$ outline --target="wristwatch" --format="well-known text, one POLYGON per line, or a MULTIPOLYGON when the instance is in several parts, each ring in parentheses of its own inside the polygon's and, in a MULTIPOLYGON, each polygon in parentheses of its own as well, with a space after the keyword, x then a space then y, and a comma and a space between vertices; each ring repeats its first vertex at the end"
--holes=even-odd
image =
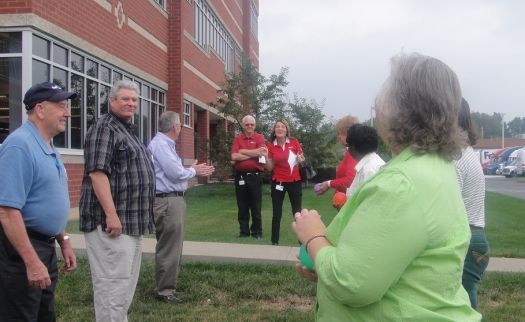
POLYGON ((60 244, 65 240, 69 240, 70 238, 70 236, 66 234, 66 235, 61 236, 57 236, 56 239, 59 244, 60 244))

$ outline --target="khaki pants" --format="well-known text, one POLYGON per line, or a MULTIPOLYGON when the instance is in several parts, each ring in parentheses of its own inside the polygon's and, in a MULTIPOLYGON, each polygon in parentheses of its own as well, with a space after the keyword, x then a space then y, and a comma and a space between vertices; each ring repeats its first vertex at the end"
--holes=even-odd
POLYGON ((90 265, 94 295, 95 316, 97 322, 127 322, 127 313, 133 298, 139 275, 141 262, 142 250, 142 236, 129 236, 123 234, 116 238, 109 237, 107 233, 103 232, 100 225, 95 230, 85 234, 86 249, 90 265))
POLYGON ((171 197, 155 198, 154 209, 157 242, 156 246, 155 263, 155 273, 156 283, 155 292, 160 295, 171 295, 175 291, 177 284, 177 280, 180 270, 184 236, 184 223, 186 211, 186 205, 184 197, 178 196, 171 197))

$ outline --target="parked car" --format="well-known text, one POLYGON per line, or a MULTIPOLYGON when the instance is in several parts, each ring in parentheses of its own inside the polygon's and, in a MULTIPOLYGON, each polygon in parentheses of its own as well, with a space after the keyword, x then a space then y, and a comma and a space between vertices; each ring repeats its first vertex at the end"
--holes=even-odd
POLYGON ((525 149, 518 149, 511 153, 509 157, 510 163, 502 169, 502 173, 505 177, 510 178, 516 176, 521 176, 525 174, 525 149))

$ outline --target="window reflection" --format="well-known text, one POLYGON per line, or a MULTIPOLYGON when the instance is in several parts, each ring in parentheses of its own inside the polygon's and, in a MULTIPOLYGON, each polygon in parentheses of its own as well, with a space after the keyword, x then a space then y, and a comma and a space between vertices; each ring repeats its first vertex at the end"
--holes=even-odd
POLYGON ((50 50, 50 43, 49 41, 35 35, 34 34, 32 38, 33 40, 32 46, 33 50, 33 54, 42 58, 49 60, 50 56, 49 54, 50 50))
POLYGON ((67 51, 66 49, 62 47, 55 44, 53 46, 53 61, 63 66, 67 66, 67 57, 68 59, 67 51))
POLYGON ((22 65, 20 57, 0 57, 0 76, 0 143, 2 143, 10 132, 10 125, 14 122, 10 122, 10 118, 16 117, 14 115, 10 115, 10 107, 14 109, 20 107, 22 102, 21 81, 21 77, 22 65))
POLYGON ((84 70, 84 58, 80 55, 74 52, 71 52, 71 68, 76 71, 81 72, 85 71, 84 70))
POLYGON ((34 59, 32 65, 33 76, 32 83, 33 85, 39 83, 43 82, 47 82, 49 81, 49 77, 50 67, 49 65, 40 61, 34 59))
POLYGON ((82 127, 82 120, 81 109, 84 95, 83 94, 83 89, 82 91, 84 79, 81 75, 71 74, 71 91, 77 93, 77 97, 71 100, 71 114, 70 121, 71 127, 70 131, 71 135, 71 148, 76 149, 81 149, 83 145, 83 137, 81 129, 82 127))
MULTIPOLYGON (((67 72, 68 71, 55 67, 53 69, 53 77, 52 82, 60 86, 63 90, 68 90, 67 85, 68 81, 67 72)), ((66 132, 64 132, 60 133, 53 138, 53 142, 56 147, 58 147, 65 148, 66 146, 66 132)), ((67 122, 70 123, 69 119, 67 122)))
POLYGON ((97 116, 96 114, 98 94, 98 83, 94 81, 88 79, 86 83, 86 127, 88 130, 94 122, 97 116))
POLYGON ((4 54, 5 53, 20 53, 22 50, 22 33, 20 32, 9 32, 7 33, 0 33, 0 53, 4 54))

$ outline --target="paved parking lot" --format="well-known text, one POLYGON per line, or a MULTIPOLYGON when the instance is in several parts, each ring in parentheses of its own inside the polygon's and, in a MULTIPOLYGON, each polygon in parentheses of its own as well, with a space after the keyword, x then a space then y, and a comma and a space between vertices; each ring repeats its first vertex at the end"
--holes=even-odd
POLYGON ((495 192, 525 200, 525 177, 509 178, 505 178, 504 176, 500 176, 492 175, 494 176, 486 175, 486 190, 489 191, 495 192))

